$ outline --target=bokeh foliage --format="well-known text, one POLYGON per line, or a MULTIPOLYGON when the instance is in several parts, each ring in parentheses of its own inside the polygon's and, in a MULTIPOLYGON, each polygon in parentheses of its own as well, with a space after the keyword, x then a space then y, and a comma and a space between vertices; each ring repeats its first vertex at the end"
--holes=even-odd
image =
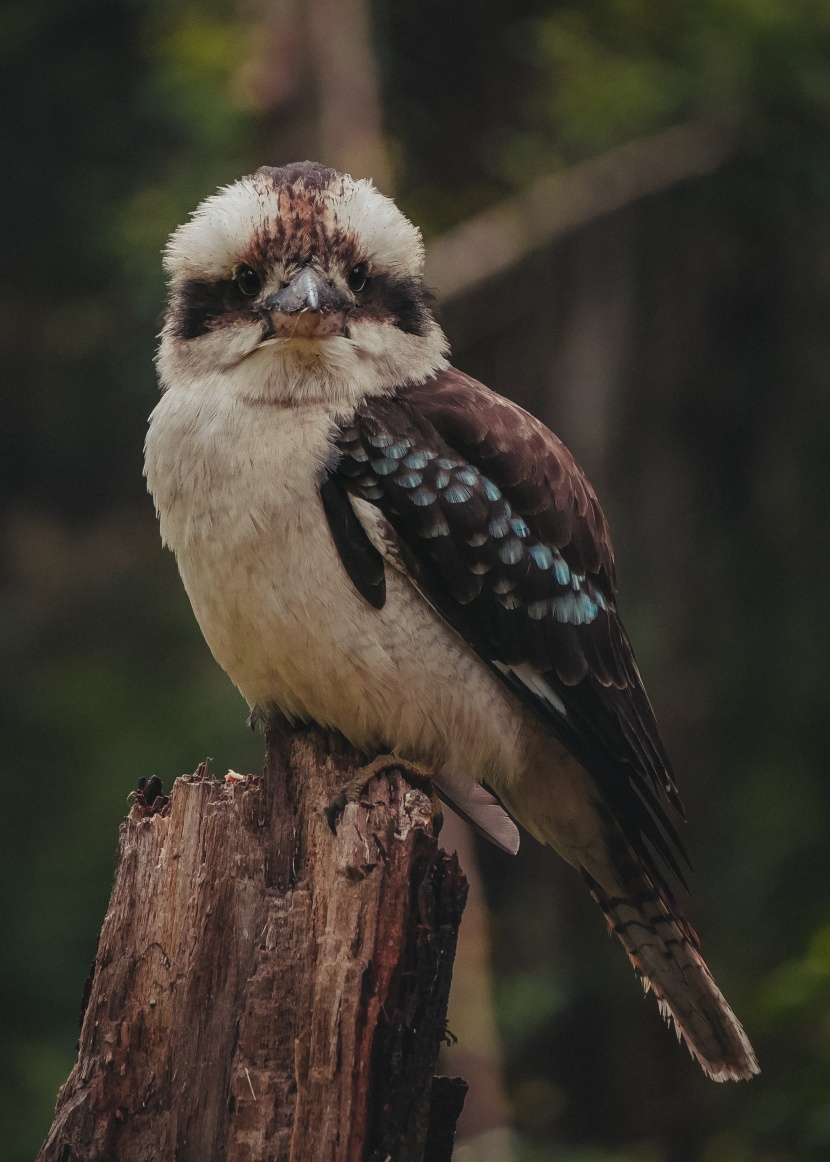
MULTIPOLYGON (((631 626, 670 738, 695 757, 679 762, 694 822, 695 911, 728 993, 758 1041, 765 1074, 749 1087, 715 1088, 697 1076, 635 997, 618 949, 597 942, 597 916, 532 842, 514 863, 483 852, 493 908, 499 1009, 512 1103, 528 1162, 816 1162, 830 1151, 830 872, 826 855, 829 657, 827 516, 830 346, 830 5, 824 0, 518 1, 511 3, 375 0, 374 9, 390 146, 403 207, 432 235, 551 169, 691 116, 717 117, 735 128, 736 158, 718 175, 667 196, 646 214, 632 360, 621 380, 606 476, 631 626), (682 527, 652 518, 674 488, 682 527)), ((218 770, 256 768, 261 747, 244 729, 244 707, 202 644, 169 557, 162 553, 141 477, 142 431, 156 395, 151 355, 164 293, 158 254, 168 233, 207 192, 276 155, 300 95, 257 83, 267 51, 279 60, 279 14, 295 22, 303 4, 235 5, 226 0, 30 0, 5 5, 0 16, 6 181, 0 189, 0 346, 2 350, 0 700, 4 797, 0 817, 0 890, 4 928, 0 952, 0 1157, 18 1162, 33 1156, 71 1063, 81 989, 107 898, 118 825, 139 776, 157 773, 167 782, 210 753, 218 770)))

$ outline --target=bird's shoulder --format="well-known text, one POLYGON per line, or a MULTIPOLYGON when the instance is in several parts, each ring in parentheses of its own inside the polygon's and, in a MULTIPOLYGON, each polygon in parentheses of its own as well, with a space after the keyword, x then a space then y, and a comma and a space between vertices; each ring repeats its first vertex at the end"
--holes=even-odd
MULTIPOLYGON (((388 394, 364 400, 339 436, 343 448, 352 435, 351 452, 362 442, 376 448, 379 459, 385 448, 409 448, 398 467, 402 470, 427 458, 446 460, 440 453, 449 449, 459 471, 471 466, 481 474, 480 488, 500 491, 514 514, 523 518, 534 538, 558 550, 574 573, 592 575, 606 598, 612 599, 616 590, 614 551, 608 524, 592 485, 570 450, 545 424, 518 405, 451 366, 420 383, 400 386, 388 394)), ((439 466, 436 474, 439 484, 448 469, 439 466)), ((413 472, 429 470, 426 464, 413 472)))

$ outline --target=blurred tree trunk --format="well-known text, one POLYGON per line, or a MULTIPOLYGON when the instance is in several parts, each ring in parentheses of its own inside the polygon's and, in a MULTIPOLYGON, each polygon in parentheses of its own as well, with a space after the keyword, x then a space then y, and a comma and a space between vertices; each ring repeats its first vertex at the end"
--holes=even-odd
POLYGON ((357 177, 370 177, 382 192, 393 194, 393 178, 383 134, 379 75, 374 51, 370 10, 365 0, 260 0, 252 6, 247 0, 240 0, 243 18, 255 27, 256 57, 247 65, 247 83, 258 106, 269 113, 270 165, 311 158, 357 177))
POLYGON ((472 831, 468 824, 449 809, 445 809, 445 820, 441 835, 442 846, 456 855, 466 870, 469 886, 469 893, 458 941, 447 1022, 454 1039, 441 1053, 441 1067, 464 1076, 470 1087, 469 1096, 458 1124, 459 1156, 479 1162, 513 1162, 515 1155, 510 1109, 504 1089, 502 1046, 496 1021, 491 964, 491 924, 472 831))
POLYGON ((392 176, 383 137, 378 72, 372 42, 371 16, 366 0, 307 0, 311 53, 318 91, 320 160, 356 177, 371 177, 378 188, 388 194, 392 193, 392 176))
POLYGON ((338 741, 330 748, 320 733, 276 728, 268 732, 265 775, 217 783, 203 766, 194 776, 178 780, 169 799, 141 793, 122 828, 118 868, 89 986, 77 1063, 59 1096, 55 1122, 39 1157, 40 1162, 120 1162, 175 1157, 180 1162, 366 1162, 422 1162, 430 1134, 430 1161, 450 1158, 454 1124, 466 1087, 432 1075, 443 1035, 457 930, 467 888, 457 861, 437 849, 429 798, 394 770, 372 780, 360 802, 346 807, 334 836, 322 809, 362 760, 338 741))

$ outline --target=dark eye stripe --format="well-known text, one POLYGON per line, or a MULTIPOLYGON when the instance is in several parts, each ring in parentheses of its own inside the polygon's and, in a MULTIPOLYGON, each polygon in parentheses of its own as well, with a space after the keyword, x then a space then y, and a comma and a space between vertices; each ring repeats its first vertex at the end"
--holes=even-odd
MULTIPOLYGON (((360 300, 351 317, 356 321, 375 319, 392 322, 403 332, 419 336, 426 335, 432 322, 430 294, 418 280, 373 273, 360 294, 360 300)), ((170 306, 170 313, 177 335, 184 339, 191 339, 207 333, 218 319, 250 309, 251 300, 260 288, 242 291, 238 277, 244 267, 238 267, 234 279, 212 282, 193 280, 184 283, 178 290, 170 306)), ((246 264, 245 269, 252 272, 253 278, 261 278, 255 270, 246 264)), ((254 283, 245 283, 252 288, 254 283)))
POLYGON ((190 280, 181 285, 171 303, 169 314, 178 337, 188 340, 210 332, 216 319, 235 315, 239 317, 250 312, 250 299, 243 294, 234 280, 224 280, 213 282, 190 280))
POLYGON ((362 290, 352 317, 355 321, 376 319, 391 320, 403 332, 420 336, 426 335, 432 320, 430 308, 432 296, 419 280, 373 271, 362 290))

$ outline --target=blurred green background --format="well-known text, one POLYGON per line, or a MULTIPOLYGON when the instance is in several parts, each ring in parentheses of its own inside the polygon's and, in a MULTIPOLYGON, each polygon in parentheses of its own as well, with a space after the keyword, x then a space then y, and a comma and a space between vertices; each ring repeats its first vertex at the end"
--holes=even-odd
POLYGON ((158 255, 168 233, 214 187, 257 167, 307 156, 376 176, 432 241, 481 210, 617 146, 695 118, 720 126, 731 143, 721 164, 577 228, 443 309, 457 364, 531 406, 569 442, 596 482, 616 536, 624 613, 676 765, 691 821, 686 836, 696 870, 690 911, 715 974, 755 1041, 764 1073, 748 1086, 713 1086, 665 1030, 573 877, 527 837, 518 860, 479 851, 491 916, 496 1014, 516 1157, 529 1162, 809 1162, 830 1157, 830 779, 829 485, 830 459, 830 2, 812 0, 454 0, 271 0, 8 0, 0 10, 4 181, 0 187, 2 415, 0 419, 0 729, 3 795, 0 810, 0 1159, 31 1160, 49 1126, 56 1092, 73 1063, 81 992, 108 898, 119 823, 139 777, 158 773, 167 784, 210 754, 218 772, 258 768, 262 743, 244 729, 246 708, 201 641, 170 556, 162 551, 141 474, 143 432, 156 395, 152 358, 164 292, 158 255))

